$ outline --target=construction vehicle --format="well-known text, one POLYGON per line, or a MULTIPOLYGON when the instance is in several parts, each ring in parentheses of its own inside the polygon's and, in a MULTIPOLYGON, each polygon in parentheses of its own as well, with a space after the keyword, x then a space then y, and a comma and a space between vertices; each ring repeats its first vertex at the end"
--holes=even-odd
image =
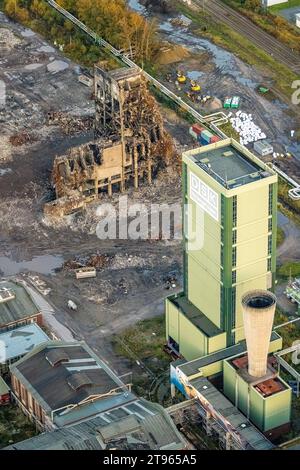
POLYGON ((201 91, 201 87, 200 86, 196 81, 192 80, 191 81, 191 91, 195 93, 195 92, 197 93, 201 91))
POLYGON ((183 73, 182 71, 177 71, 177 79, 178 83, 182 84, 186 83, 186 77, 183 73))

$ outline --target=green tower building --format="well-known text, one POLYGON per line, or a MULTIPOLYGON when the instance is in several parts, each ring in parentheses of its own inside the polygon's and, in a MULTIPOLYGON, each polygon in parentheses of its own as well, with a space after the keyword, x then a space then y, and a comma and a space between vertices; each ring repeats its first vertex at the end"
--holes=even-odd
POLYGON ((183 154, 183 200, 185 208, 184 225, 184 288, 182 293, 171 296, 166 300, 166 333, 169 346, 179 355, 189 361, 218 351, 238 343, 244 339, 241 299, 244 293, 253 289, 272 289, 274 285, 276 264, 277 192, 277 175, 250 152, 232 139, 227 139, 217 143, 191 150, 183 154))

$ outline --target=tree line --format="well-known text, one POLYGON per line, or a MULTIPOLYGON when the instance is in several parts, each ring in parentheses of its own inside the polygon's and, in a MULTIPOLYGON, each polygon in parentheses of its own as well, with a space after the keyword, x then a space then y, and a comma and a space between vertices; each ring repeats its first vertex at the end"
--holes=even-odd
MULTIPOLYGON (((157 27, 154 21, 148 21, 137 13, 129 9, 125 0, 56 0, 59 4, 78 18, 89 27, 117 48, 134 53, 137 60, 141 65, 150 64, 159 46, 156 35, 157 27)), ((95 48, 78 40, 78 32, 70 22, 65 19, 49 6, 45 0, 4 0, 4 11, 10 17, 34 29, 52 39, 56 39, 59 43, 64 42, 66 50, 76 57, 76 49, 79 57, 86 53, 97 56, 95 48)))

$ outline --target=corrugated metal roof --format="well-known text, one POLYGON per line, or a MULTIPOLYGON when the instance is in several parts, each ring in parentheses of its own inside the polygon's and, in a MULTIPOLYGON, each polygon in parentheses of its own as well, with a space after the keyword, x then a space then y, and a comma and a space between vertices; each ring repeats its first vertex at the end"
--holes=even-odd
POLYGON ((235 429, 236 435, 241 437, 241 439, 247 442, 252 449, 257 450, 266 450, 271 449, 274 447, 268 439, 253 425, 250 422, 234 405, 204 377, 201 377, 190 381, 190 385, 198 391, 211 405, 216 412, 228 422, 231 427, 235 429))
POLYGON ((97 450, 104 449, 111 444, 118 449, 136 448, 141 445, 143 448, 156 449, 167 448, 171 450, 183 449, 186 445, 184 437, 180 434, 172 420, 163 408, 159 405, 148 402, 143 399, 135 399, 136 406, 141 406, 150 412, 143 419, 131 412, 113 422, 109 423, 105 422, 100 416, 69 427, 60 429, 52 432, 42 434, 38 436, 10 446, 5 449, 10 450, 89 450, 87 449, 97 450))
POLYGON ((4 287, 7 288, 15 293, 15 298, 7 301, 7 302, 0 303, 0 328, 10 323, 15 322, 21 319, 32 316, 40 312, 39 310, 30 296, 24 287, 20 284, 16 282, 8 281, 0 281, 0 287, 4 287))

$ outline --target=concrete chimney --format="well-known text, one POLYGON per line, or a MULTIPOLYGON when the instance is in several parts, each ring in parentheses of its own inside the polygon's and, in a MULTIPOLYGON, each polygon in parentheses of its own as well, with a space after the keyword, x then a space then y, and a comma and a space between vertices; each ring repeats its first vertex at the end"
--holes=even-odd
POLYGON ((270 341, 276 306, 276 299, 275 295, 268 291, 262 290, 254 290, 246 293, 242 298, 242 302, 244 329, 247 346, 248 356, 248 371, 251 376, 256 377, 262 377, 266 375, 267 371, 267 359, 270 341))

